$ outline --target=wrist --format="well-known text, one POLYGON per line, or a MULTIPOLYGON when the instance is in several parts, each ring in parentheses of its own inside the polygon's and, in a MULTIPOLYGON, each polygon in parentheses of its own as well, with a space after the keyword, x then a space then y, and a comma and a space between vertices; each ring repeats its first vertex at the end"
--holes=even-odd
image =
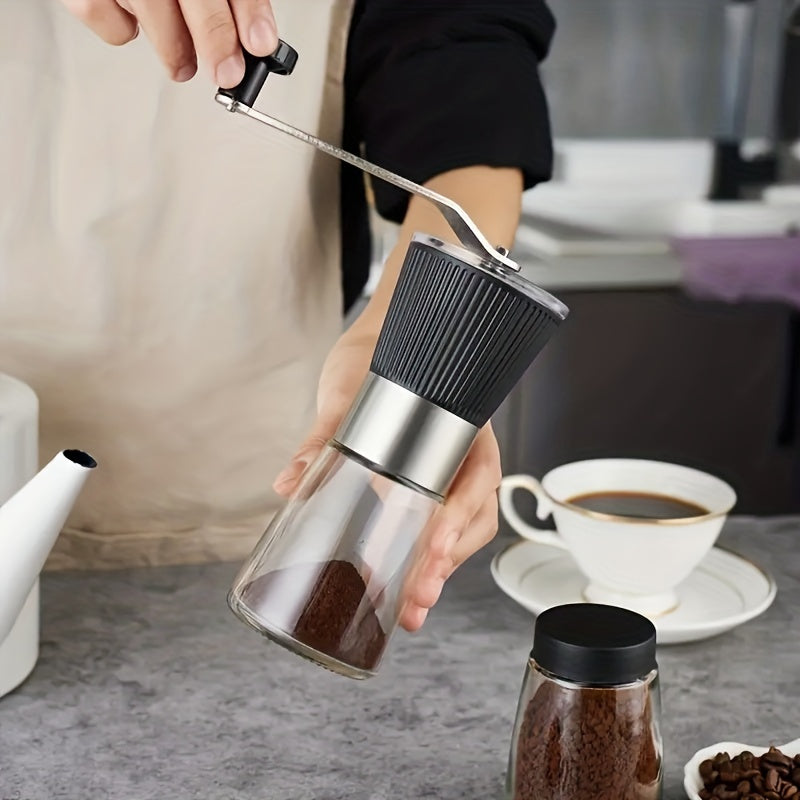
POLYGON ((408 244, 407 237, 402 236, 388 257, 383 267, 381 280, 359 315, 353 322, 349 329, 355 336, 377 340, 385 318, 397 279, 400 267, 405 256, 408 244))
POLYGON ((375 342, 379 336, 384 318, 386 313, 386 308, 378 308, 371 298, 367 304, 359 315, 350 325, 344 335, 345 338, 352 343, 356 342, 361 343, 375 342))
MULTIPOLYGON (((426 185, 459 203, 472 217, 484 233, 496 244, 511 247, 520 213, 522 190, 522 175, 518 169, 475 166, 453 170, 433 178, 426 185)), ((381 278, 365 308, 351 327, 354 336, 377 341, 409 244, 415 232, 422 231, 447 241, 456 241, 452 231, 437 209, 421 198, 415 196, 410 199, 408 212, 399 232, 398 240, 386 261, 381 278)))

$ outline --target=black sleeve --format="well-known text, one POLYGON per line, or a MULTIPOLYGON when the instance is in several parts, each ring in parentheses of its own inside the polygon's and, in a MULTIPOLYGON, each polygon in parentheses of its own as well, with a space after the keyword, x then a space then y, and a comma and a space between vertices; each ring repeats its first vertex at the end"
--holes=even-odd
MULTIPOLYGON (((368 159, 421 184, 442 171, 477 164, 520 167, 526 188, 551 177, 552 147, 547 105, 538 74, 539 63, 547 54, 556 24, 544 0, 357 0, 351 25, 345 86, 345 137, 349 145, 358 144, 368 159)), ((373 185, 378 212, 390 220, 401 222, 407 209, 408 194, 377 180, 373 185)))
MULTIPOLYGON (((357 0, 349 33, 345 79, 343 146, 352 152, 362 151, 368 159, 420 183, 448 169, 479 164, 521 168, 526 189, 550 177, 552 166, 552 146, 547 106, 537 67, 548 51, 556 24, 544 0, 357 0)), ((370 233, 363 174, 346 164, 341 170, 342 284, 345 310, 356 302, 368 278, 370 266, 370 233)), ((384 217, 401 223, 410 199, 406 193, 380 181, 372 181, 376 207, 384 217)))

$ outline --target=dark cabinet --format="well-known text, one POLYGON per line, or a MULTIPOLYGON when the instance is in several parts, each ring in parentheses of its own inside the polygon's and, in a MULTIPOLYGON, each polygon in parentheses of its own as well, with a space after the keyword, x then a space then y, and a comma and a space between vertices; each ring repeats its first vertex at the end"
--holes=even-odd
POLYGON ((786 436, 800 421, 800 408, 787 406, 788 388, 787 350, 791 311, 776 305, 729 305, 695 302, 678 291, 636 291, 556 292, 571 308, 571 316, 494 418, 506 473, 521 471, 539 476, 562 462, 602 456, 644 457, 679 462, 710 471, 730 481, 739 495, 736 513, 754 514, 800 513, 800 435, 786 436))

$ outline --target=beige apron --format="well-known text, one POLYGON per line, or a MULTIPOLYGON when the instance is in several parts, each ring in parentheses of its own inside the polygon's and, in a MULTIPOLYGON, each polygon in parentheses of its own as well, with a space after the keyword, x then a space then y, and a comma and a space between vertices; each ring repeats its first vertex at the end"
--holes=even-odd
MULTIPOLYGON (((29 382, 41 399, 41 459, 67 446, 88 449, 100 462, 51 557, 50 567, 106 567, 244 558, 279 503, 270 485, 304 435, 313 418, 316 384, 322 360, 341 329, 338 163, 249 120, 228 114, 213 101, 214 86, 203 74, 184 86, 169 82, 144 35, 119 49, 104 44, 52 0, 0 0, 0 370, 29 382)), ((258 107, 328 140, 340 140, 344 61, 351 0, 272 0, 282 37, 301 52, 294 76, 269 78, 258 107)))

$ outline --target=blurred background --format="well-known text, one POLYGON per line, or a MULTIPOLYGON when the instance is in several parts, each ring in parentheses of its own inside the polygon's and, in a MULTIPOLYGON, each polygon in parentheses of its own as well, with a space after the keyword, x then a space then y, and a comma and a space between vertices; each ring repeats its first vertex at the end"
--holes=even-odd
MULTIPOLYGON (((708 137, 717 133, 721 110, 720 84, 726 38, 725 14, 730 4, 725 0, 548 0, 559 24, 554 48, 543 66, 555 132, 559 137, 708 137)), ((781 59, 780 44, 788 5, 781 0, 760 0, 756 3, 753 75, 748 93, 747 136, 770 137, 774 131, 774 110, 781 59)))
MULTIPOLYGON (((800 511, 800 236, 800 174, 797 148, 800 101, 800 3, 783 0, 549 0, 559 24, 554 48, 542 68, 556 140, 556 171, 553 181, 525 194, 523 219, 514 253, 527 276, 559 296, 571 307, 571 317, 495 418, 506 473, 525 472, 539 476, 559 463, 594 456, 634 456, 676 461, 711 471, 731 481, 739 495, 738 513, 781 514, 800 511)), ((376 266, 392 241, 392 228, 376 221, 376 266)))

